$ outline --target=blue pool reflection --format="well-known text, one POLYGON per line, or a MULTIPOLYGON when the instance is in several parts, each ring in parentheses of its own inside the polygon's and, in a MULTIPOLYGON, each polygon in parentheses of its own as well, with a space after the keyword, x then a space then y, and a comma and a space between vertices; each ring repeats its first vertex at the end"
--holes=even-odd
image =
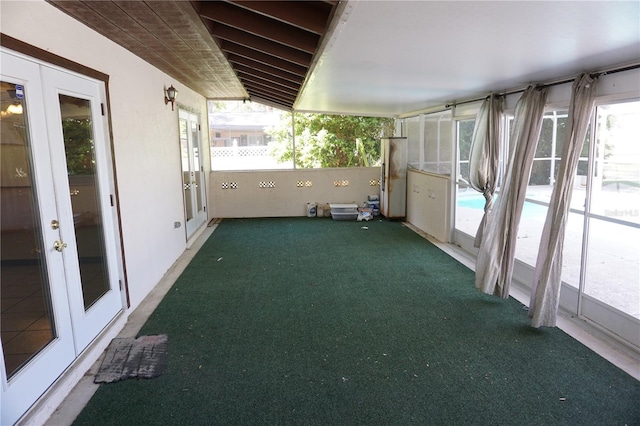
MULTIPOLYGON (((472 196, 458 197, 457 204, 458 207, 482 210, 484 209, 485 201, 484 197, 482 195, 472 196)), ((546 218, 547 206, 545 206, 530 202, 525 202, 522 215, 523 217, 532 218, 541 216, 546 218)), ((494 206, 497 204, 498 196, 494 197, 494 206)))

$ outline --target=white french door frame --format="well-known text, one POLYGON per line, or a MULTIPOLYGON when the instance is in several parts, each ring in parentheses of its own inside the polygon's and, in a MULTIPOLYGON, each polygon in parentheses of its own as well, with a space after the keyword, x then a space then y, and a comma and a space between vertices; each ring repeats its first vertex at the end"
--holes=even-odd
MULTIPOLYGON (((0 424, 13 424, 28 408, 33 403, 34 398, 42 394, 75 358, 75 352, 69 306, 67 302, 64 267, 60 253, 45 249, 43 253, 50 290, 55 338, 9 380, 4 362, 4 353, 0 344, 0 370, 2 386, 2 398, 0 424)), ((39 65, 0 51, 2 55, 2 80, 24 85, 29 140, 32 151, 31 159, 33 166, 33 181, 37 189, 39 212, 39 225, 42 230, 43 244, 44 248, 50 248, 58 238, 58 234, 49 224, 52 212, 56 212, 56 203, 52 181, 51 164, 48 160, 49 152, 45 110, 41 101, 43 94, 39 65)))
POLYGON ((24 86, 24 97, 33 180, 37 199, 38 223, 42 234, 43 260, 46 266, 53 316, 54 338, 9 378, 4 363, 4 352, 0 343, 1 424, 14 424, 44 393, 125 306, 120 283, 124 281, 124 274, 111 154, 106 112, 106 90, 104 82, 87 77, 15 52, 0 48, 2 65, 1 80, 24 86), (109 288, 103 296, 85 311, 81 285, 66 163, 59 98, 60 94, 73 96, 90 102, 96 165, 96 177, 100 190, 98 198, 100 205, 107 264, 109 288), (64 241, 68 246, 61 251, 53 248, 56 241, 64 241), (61 226, 55 230, 51 220, 57 220, 61 226))
POLYGON ((182 132, 182 123, 180 128, 181 171, 183 182, 183 188, 186 236, 188 241, 194 234, 207 220, 206 203, 206 182, 204 170, 201 134, 200 116, 184 109, 179 109, 179 121, 186 123, 186 132, 182 132))
POLYGON ((56 148, 51 150, 51 159, 54 170, 67 171, 59 98, 60 94, 90 101, 96 163, 96 173, 99 209, 102 216, 112 220, 102 220, 109 287, 108 292, 85 311, 80 274, 73 214, 70 195, 71 190, 66 173, 53 173, 53 182, 55 187, 60 226, 60 237, 69 246, 62 252, 67 281, 67 292, 70 304, 76 350, 78 354, 93 340, 106 325, 104 318, 112 319, 122 308, 119 282, 121 281, 117 240, 117 220, 115 220, 115 204, 111 205, 115 189, 109 172, 111 162, 106 118, 102 116, 102 105, 106 105, 106 100, 100 92, 101 83, 66 72, 47 67, 42 67, 45 109, 47 113, 47 126, 50 144, 56 148))

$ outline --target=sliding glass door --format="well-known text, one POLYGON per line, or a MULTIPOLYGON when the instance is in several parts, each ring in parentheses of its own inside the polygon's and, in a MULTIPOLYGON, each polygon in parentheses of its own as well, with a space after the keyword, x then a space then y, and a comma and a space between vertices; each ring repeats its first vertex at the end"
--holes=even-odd
MULTIPOLYGON (((574 181, 563 252, 561 307, 566 310, 598 324, 627 341, 640 347, 640 213, 640 145, 637 138, 640 133, 640 101, 635 100, 597 105, 588 134, 583 146, 574 181)), ((545 113, 527 190, 517 238, 514 280, 530 286, 548 206, 560 163, 567 122, 567 109, 555 109, 545 113)), ((462 118, 456 122, 456 139, 458 150, 454 241, 467 250, 474 251, 473 240, 482 216, 484 201, 483 196, 468 186, 468 163, 474 120, 462 118)))
POLYGON ((483 195, 475 190, 470 186, 469 165, 470 151, 475 123, 474 117, 455 120, 455 132, 457 152, 457 162, 455 188, 455 216, 453 241, 460 245, 464 248, 473 251, 473 241, 483 216, 484 211, 485 199, 483 195))
POLYGON ((594 149, 590 153, 588 191, 584 226, 586 239, 583 252, 583 269, 579 308, 580 315, 596 322, 615 322, 620 325, 612 331, 640 346, 640 247, 640 145, 637 140, 640 133, 640 101, 597 105, 595 121, 594 149), (607 306, 616 309, 611 311, 607 306))

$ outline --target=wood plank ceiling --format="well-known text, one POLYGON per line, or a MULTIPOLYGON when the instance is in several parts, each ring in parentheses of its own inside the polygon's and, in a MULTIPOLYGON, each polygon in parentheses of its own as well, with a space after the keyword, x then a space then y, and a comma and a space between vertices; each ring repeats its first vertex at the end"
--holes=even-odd
POLYGON ((251 98, 259 99, 292 108, 320 45, 322 38, 328 29, 338 1, 199 1, 193 3, 203 22, 217 44, 224 53, 251 98))
POLYGON ((338 6, 339 1, 254 1, 108 1, 48 0, 51 4, 125 48, 207 98, 216 99, 251 99, 268 103, 287 109, 292 109, 338 6))

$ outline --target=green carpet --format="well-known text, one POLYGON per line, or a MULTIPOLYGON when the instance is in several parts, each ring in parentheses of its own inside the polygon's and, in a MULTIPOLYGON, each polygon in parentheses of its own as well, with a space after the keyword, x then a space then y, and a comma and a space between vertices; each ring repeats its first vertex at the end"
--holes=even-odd
POLYGON ((222 425, 253 424, 346 425, 438 424, 503 425, 625 425, 640 424, 640 383, 557 329, 531 329, 524 307, 514 299, 502 300, 475 291, 473 273, 398 222, 373 221, 366 224, 318 218, 223 220, 141 330, 140 334, 169 334, 167 365, 163 376, 148 380, 130 380, 101 386, 75 424, 160 425, 171 424, 222 425))

